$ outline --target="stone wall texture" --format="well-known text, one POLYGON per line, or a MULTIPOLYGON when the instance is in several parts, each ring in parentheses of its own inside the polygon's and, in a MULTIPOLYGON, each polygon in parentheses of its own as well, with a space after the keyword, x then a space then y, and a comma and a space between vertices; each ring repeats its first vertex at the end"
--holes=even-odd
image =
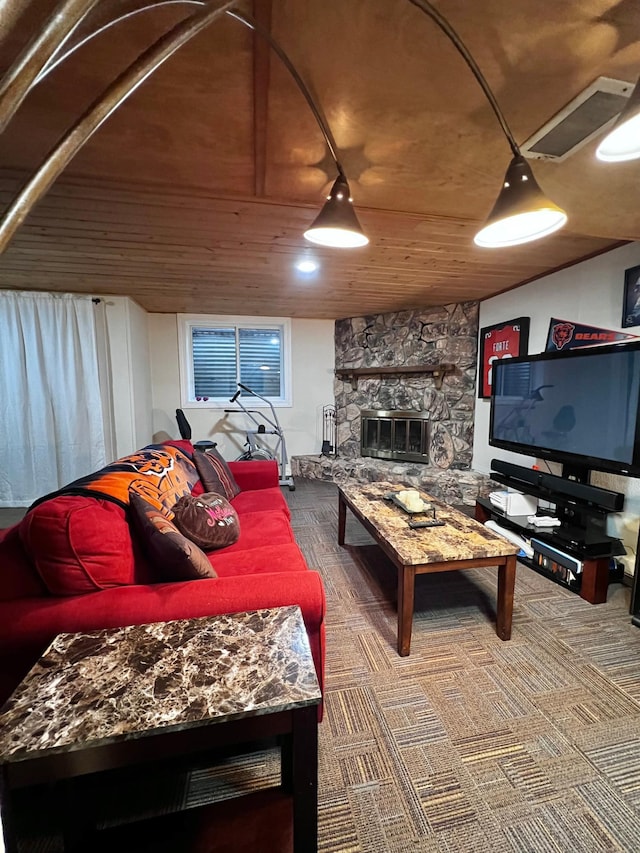
POLYGON ((356 389, 349 380, 334 380, 338 456, 347 459, 360 457, 361 409, 425 411, 429 413, 430 429, 429 464, 441 470, 468 470, 471 466, 477 362, 478 302, 468 302, 438 307, 340 320, 336 322, 336 368, 454 364, 455 371, 446 375, 439 390, 433 377, 424 374, 359 378, 356 389))
POLYGON ((471 471, 477 362, 478 302, 466 303, 340 320, 335 323, 336 368, 454 364, 456 370, 444 376, 441 389, 430 375, 424 374, 359 378, 355 389, 349 379, 336 378, 334 384, 337 430, 337 453, 336 457, 302 456, 292 458, 292 475, 341 482, 348 480, 367 482, 387 480, 420 488, 435 497, 453 504, 473 504, 478 495, 486 496, 495 485, 487 476, 471 471), (361 409, 412 410, 429 412, 430 430, 429 464, 396 462, 360 457, 361 409))

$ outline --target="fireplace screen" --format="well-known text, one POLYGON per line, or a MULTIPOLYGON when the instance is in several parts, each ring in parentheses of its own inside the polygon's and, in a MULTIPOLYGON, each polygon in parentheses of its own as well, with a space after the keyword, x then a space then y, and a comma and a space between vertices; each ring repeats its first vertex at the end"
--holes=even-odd
POLYGON ((428 463, 428 412, 400 411, 362 410, 361 415, 361 455, 391 460, 428 463))

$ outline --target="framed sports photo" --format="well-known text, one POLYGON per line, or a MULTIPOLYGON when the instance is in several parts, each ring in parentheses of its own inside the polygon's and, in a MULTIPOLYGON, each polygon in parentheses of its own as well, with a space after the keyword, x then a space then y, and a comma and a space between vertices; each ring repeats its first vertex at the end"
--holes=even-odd
POLYGON ((487 398, 491 397, 492 379, 492 364, 498 359, 514 357, 527 354, 530 318, 526 317, 522 317, 480 329, 479 354, 478 397, 487 398))
POLYGON ((623 312, 621 324, 623 328, 640 325, 640 265, 625 270, 623 312))

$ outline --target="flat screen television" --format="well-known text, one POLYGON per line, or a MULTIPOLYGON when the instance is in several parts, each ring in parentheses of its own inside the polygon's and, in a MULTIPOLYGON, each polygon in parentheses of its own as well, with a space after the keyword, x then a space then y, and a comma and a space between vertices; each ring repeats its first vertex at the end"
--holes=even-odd
POLYGON ((640 341, 629 344, 582 348, 559 353, 550 353, 498 360, 492 365, 492 390, 489 445, 510 451, 562 463, 564 475, 587 483, 590 469, 640 477, 640 341))

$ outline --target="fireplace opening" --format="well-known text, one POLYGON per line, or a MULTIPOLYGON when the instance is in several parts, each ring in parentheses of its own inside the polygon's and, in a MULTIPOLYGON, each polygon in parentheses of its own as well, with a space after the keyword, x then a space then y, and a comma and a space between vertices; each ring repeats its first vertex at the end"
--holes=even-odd
POLYGON ((390 460, 428 463, 429 416, 428 412, 403 411, 363 410, 361 414, 361 455, 390 460))

